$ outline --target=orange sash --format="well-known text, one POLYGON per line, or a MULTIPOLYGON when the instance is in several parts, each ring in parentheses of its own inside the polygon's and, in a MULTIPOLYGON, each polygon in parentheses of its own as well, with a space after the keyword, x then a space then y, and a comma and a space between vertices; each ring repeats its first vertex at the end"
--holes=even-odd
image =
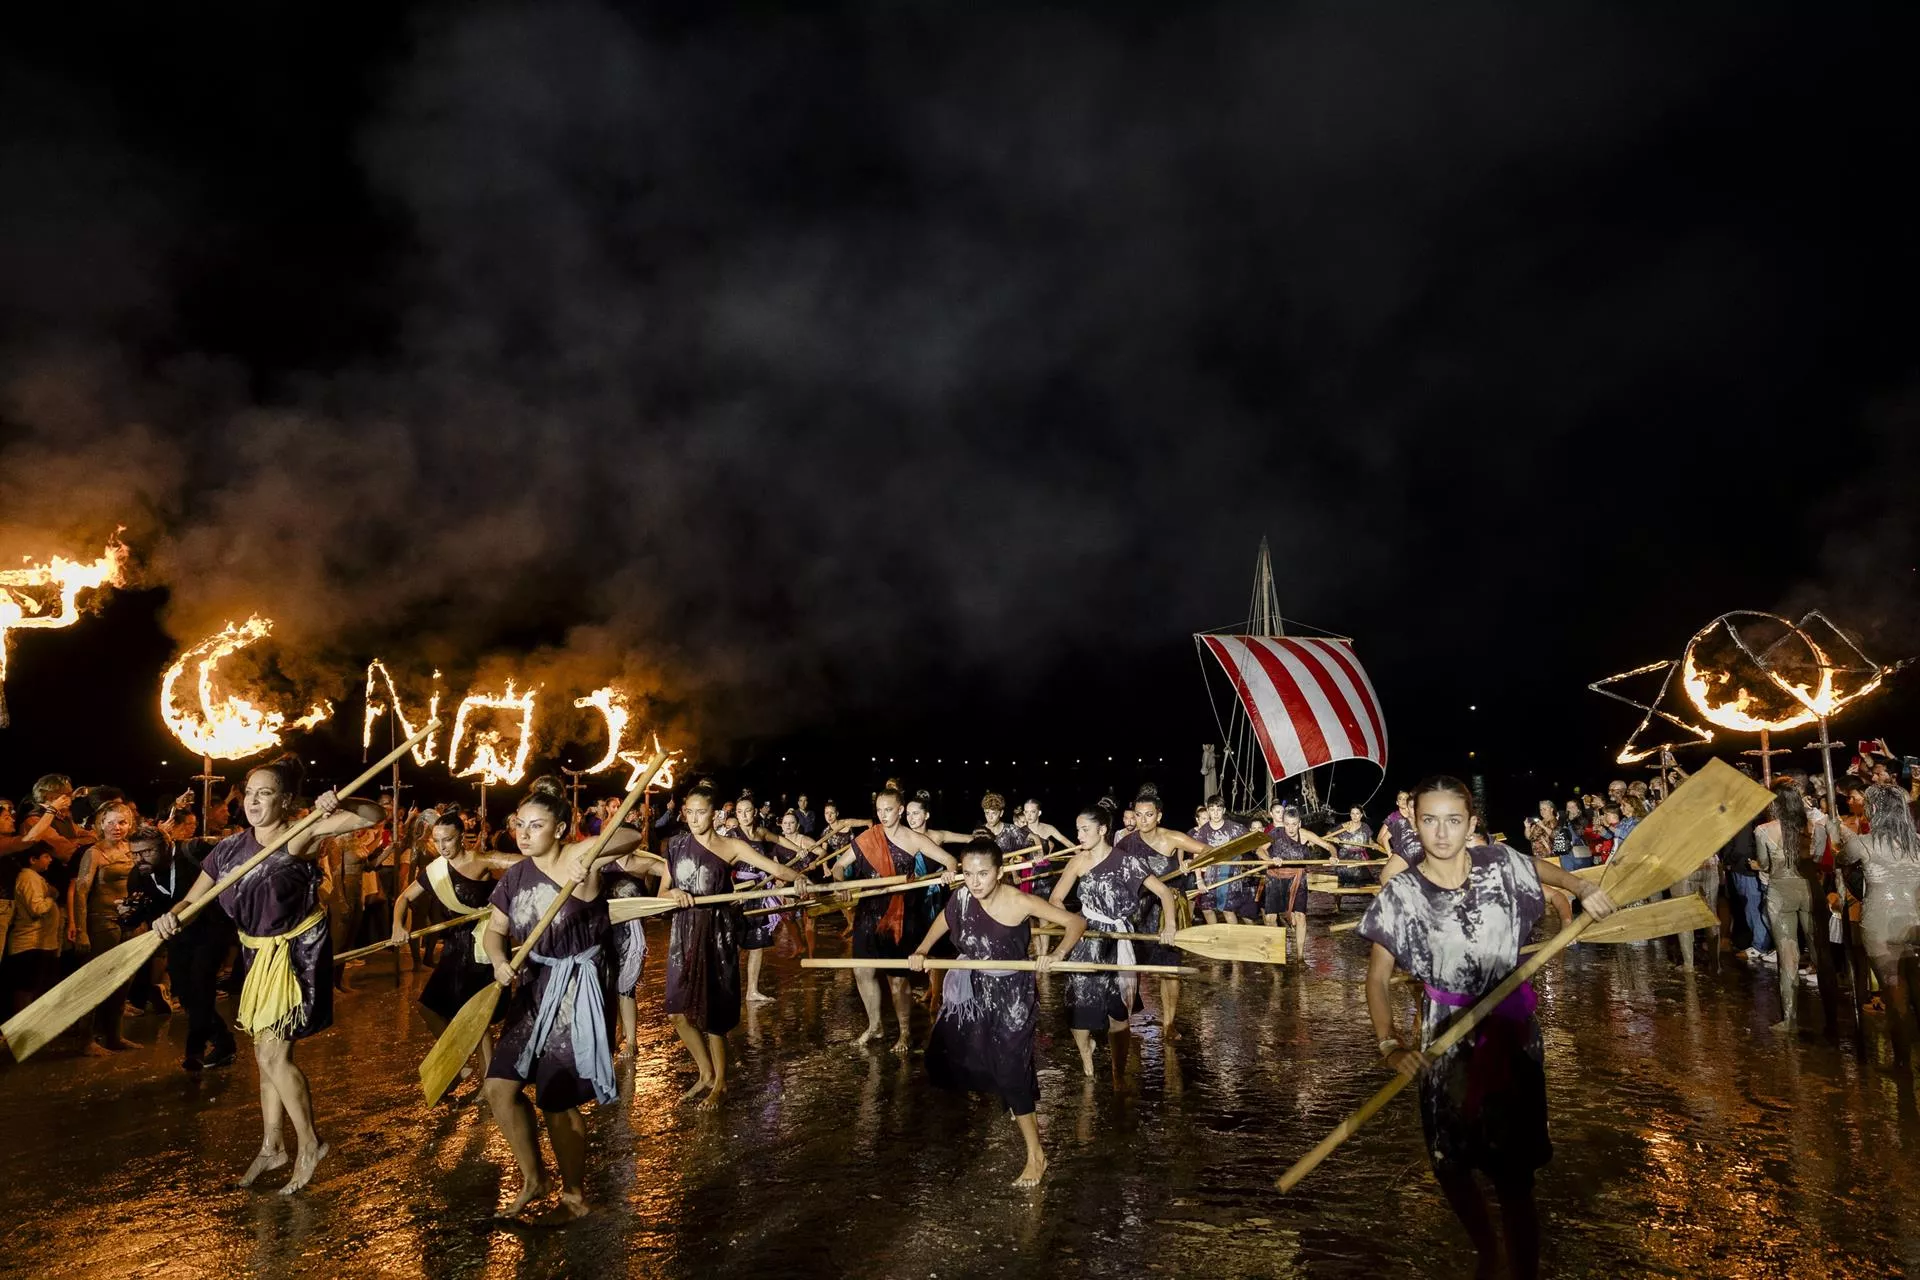
MULTIPOLYGON (((881 826, 877 824, 865 828, 853 843, 876 877, 883 878, 898 875, 892 846, 881 826)), ((876 926, 876 931, 896 941, 901 940, 904 932, 905 912, 905 893, 887 894, 887 905, 876 926)))

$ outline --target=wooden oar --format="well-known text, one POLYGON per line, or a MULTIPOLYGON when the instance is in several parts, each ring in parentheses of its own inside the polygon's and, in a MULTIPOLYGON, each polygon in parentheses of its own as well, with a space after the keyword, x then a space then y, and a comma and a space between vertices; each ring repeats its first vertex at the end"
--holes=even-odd
POLYGON ((1253 831, 1209 850, 1207 854, 1195 856, 1185 868, 1160 878, 1165 882, 1238 858, 1242 855, 1263 848, 1271 843, 1272 836, 1265 832, 1253 831))
MULTIPOLYGON (((1171 976, 1195 975, 1201 971, 1193 967, 1161 965, 1125 965, 1059 961, 1050 965, 1050 972, 1130 972, 1171 976)), ((1035 971, 1038 963, 1032 960, 992 960, 946 959, 929 957, 925 962, 926 969, 953 969, 1019 971, 1035 971)), ((875 959, 824 958, 801 960, 802 968, 909 970, 911 966, 907 960, 875 959)))
MULTIPOLYGON (((672 898, 642 896, 611 899, 608 904, 611 921, 616 924, 663 914, 679 909, 679 903, 672 898)), ((693 897, 693 904, 701 906, 759 900, 769 897, 794 895, 818 890, 819 885, 784 885, 693 897)), ((781 906, 769 910, 788 910, 791 906, 781 906)))
MULTIPOLYGON (((943 871, 926 877, 889 877, 871 880, 842 882, 837 886, 815 886, 824 893, 834 892, 837 896, 808 905, 808 915, 815 916, 842 909, 861 899, 914 890, 942 883, 949 873, 943 871)), ((1002 864, 1001 875, 1027 869, 1046 860, 1032 859, 1002 864)), ((784 908, 778 907, 743 913, 750 916, 770 913, 784 908)), ((1036 845, 1013 852, 1020 854, 1037 852, 1040 846, 1036 845)))
MULTIPOLYGON (((1631 902, 1667 888, 1689 874, 1773 800, 1770 792, 1717 759, 1690 777, 1637 828, 1621 857, 1608 863, 1610 874, 1602 881, 1609 897, 1631 902)), ((1592 915, 1583 915, 1565 927, 1441 1033, 1423 1053, 1435 1060, 1475 1030, 1499 1005, 1551 959, 1580 938, 1596 923, 1592 915)), ((1277 1184, 1281 1192, 1289 1191, 1409 1083, 1410 1077, 1396 1072, 1392 1081, 1338 1125, 1330 1135, 1283 1174, 1277 1184)))
MULTIPOLYGON (((1719 922, 1707 905, 1696 894, 1676 899, 1666 899, 1621 909, 1609 916, 1606 921, 1588 928, 1580 941, 1584 943, 1608 943, 1642 941, 1696 929, 1719 927, 1719 922)), ((1329 926, 1329 934, 1356 930, 1361 921, 1348 921, 1329 926)), ((1536 944, 1523 949, 1523 954, 1529 954, 1547 944, 1536 944)))
MULTIPOLYGON (((1624 943, 1645 941, 1698 929, 1719 927, 1718 917, 1697 893, 1681 897, 1648 902, 1620 910, 1588 928, 1581 939, 1581 943, 1624 943)), ((1544 943, 1522 949, 1524 955, 1550 944, 1544 943)))
MULTIPOLYGON (((1198 956, 1221 961, 1285 964, 1287 952, 1284 930, 1263 925, 1245 924, 1197 925, 1176 931, 1169 945, 1198 956)), ((1159 943, 1161 936, 1155 933, 1088 931, 1082 937, 1159 943)), ((1035 926, 1032 933, 1059 937, 1065 931, 1057 926, 1035 926)))
POLYGON ((1259 874, 1266 868, 1264 863, 1249 870, 1241 872, 1214 883, 1199 886, 1191 890, 1185 891, 1185 896, 1190 900, 1195 900, 1203 894, 1211 892, 1242 879, 1259 874))
MULTIPOLYGON (((1311 892, 1335 895, 1348 894, 1376 895, 1381 890, 1379 885, 1354 886, 1342 886, 1335 876, 1309 874, 1307 878, 1307 888, 1311 892)), ((1281 864, 1285 866, 1302 864, 1281 864)))
MULTIPOLYGON (((419 1077, 428 1107, 436 1104, 457 1077, 485 1033, 505 986, 496 979, 468 1000, 452 1020, 419 1066, 419 1077)), ((597 858, 661 769, 665 767, 670 753, 662 748, 638 774, 615 813, 605 823, 581 864, 581 872, 563 885, 508 962, 511 974, 517 974, 560 910, 592 868, 597 858)))
MULTIPOLYGON (((17 1061, 23 1061, 118 990, 150 961, 164 940, 150 930, 125 941, 89 961, 0 1026, 0 1032, 17 1061)), ((217 881, 203 897, 172 910, 184 925, 259 864, 324 818, 316 809, 217 881)), ((439 722, 434 720, 336 793, 343 798, 382 775, 393 762, 436 730, 439 722)))
MULTIPOLYGON (((487 917, 491 911, 490 907, 408 932, 405 939, 410 940, 477 922, 487 917)), ((376 953, 399 945, 391 937, 380 942, 335 955, 332 962, 336 966, 348 961, 376 953)))

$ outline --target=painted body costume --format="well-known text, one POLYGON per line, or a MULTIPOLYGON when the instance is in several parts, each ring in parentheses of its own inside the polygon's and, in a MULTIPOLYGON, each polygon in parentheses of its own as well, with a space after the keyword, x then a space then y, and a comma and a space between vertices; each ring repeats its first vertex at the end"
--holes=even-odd
MULTIPOLYGON (((1030 1114, 1037 1104, 1038 1084, 1034 1053, 1038 985, 1032 972, 952 969, 945 972, 942 1004, 925 1054, 929 1078, 941 1088, 997 1095, 1015 1116, 1030 1114)), ((960 958, 986 960, 1023 961, 1028 958, 1031 930, 1027 919, 1011 927, 998 922, 963 885, 955 890, 945 910, 946 923, 960 958)))
MULTIPOLYGON (((1396 876, 1370 905, 1358 928, 1362 936, 1390 951, 1399 967, 1426 985, 1423 1050, 1457 1017, 1519 965, 1519 952, 1546 907, 1540 881, 1532 860, 1503 844, 1467 848, 1471 872, 1460 890, 1442 890, 1416 871, 1396 876)), ((1420 1107, 1428 1151, 1434 1167, 1476 1168, 1496 1177, 1526 1175, 1550 1161, 1542 1039, 1531 985, 1524 985, 1469 1037, 1439 1057, 1419 1079, 1420 1107)))
MULTIPOLYGON (((607 998, 613 962, 606 948, 611 927, 604 897, 585 902, 570 893, 530 955, 510 996, 487 1076, 534 1084, 536 1107, 547 1112, 567 1110, 593 1101, 608 1102, 615 1097, 611 1059, 613 1003, 607 998)), ((566 891, 528 858, 509 869, 492 891, 491 904, 507 917, 509 948, 520 947, 557 894, 566 891)))
MULTIPOLYGON (((697 1029, 712 1035, 724 1035, 740 1022, 741 988, 738 937, 742 920, 735 903, 684 908, 673 913, 666 984, 666 1013, 686 1015, 697 1029)), ((665 848, 671 887, 698 896, 731 892, 733 867, 700 844, 691 832, 675 835, 665 848)))
MULTIPOLYGON (((318 907, 322 872, 318 862, 295 859, 282 847, 219 896, 219 904, 241 934, 260 939, 284 934, 312 916, 318 907)), ((286 954, 300 989, 299 1004, 276 1030, 283 1038, 297 1040, 329 1028, 333 1019, 332 942, 324 913, 319 920, 286 944, 286 954)), ((249 827, 219 841, 201 867, 210 880, 216 881, 262 849, 249 827)), ((236 976, 244 978, 259 953, 243 945, 236 963, 236 976)))

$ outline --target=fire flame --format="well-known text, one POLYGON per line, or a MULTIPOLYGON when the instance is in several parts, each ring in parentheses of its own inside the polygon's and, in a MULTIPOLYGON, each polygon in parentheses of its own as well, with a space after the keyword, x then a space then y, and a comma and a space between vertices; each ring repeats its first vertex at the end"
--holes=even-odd
MULTIPOLYGON (((622 752, 618 757, 632 769, 625 788, 630 791, 641 779, 641 774, 651 756, 636 752, 622 752)), ((675 763, 683 753, 676 749, 669 756, 649 789, 657 788, 671 791, 675 785, 674 778, 675 763)), ((659 736, 655 733, 652 737, 652 750, 656 753, 662 749, 659 736)))
POLYGON ((116 538, 109 541, 100 557, 91 562, 77 562, 56 555, 43 565, 23 559, 23 568, 0 571, 0 686, 6 679, 10 632, 15 630, 36 629, 61 629, 72 625, 79 619, 78 593, 121 585, 128 551, 116 538), (41 598, 49 587, 55 592, 52 602, 41 598))
POLYGON ((1796 707, 1781 718, 1770 720, 1751 712, 1756 700, 1749 688, 1735 686, 1731 699, 1726 696, 1727 686, 1733 683, 1732 672, 1702 670, 1695 659, 1695 647, 1717 627, 1732 627, 1723 617, 1702 630, 1690 641, 1682 661, 1682 682, 1690 700, 1707 720, 1722 727, 1743 732, 1778 731, 1800 727, 1837 714, 1844 706, 1878 689, 1888 669, 1875 667, 1873 677, 1856 689, 1843 693, 1836 688, 1835 675, 1838 669, 1825 649, 1800 625, 1787 624, 1790 634, 1805 644, 1819 673, 1816 687, 1790 680, 1762 661, 1755 661, 1755 668, 1769 683, 1792 699, 1796 707))
POLYGON ((516 693, 515 683, 509 679, 504 694, 498 697, 472 693, 463 699, 457 711, 448 747, 448 767, 455 777, 480 776, 487 785, 515 784, 523 778, 533 736, 533 721, 537 690, 516 693), (476 710, 517 711, 520 716, 520 731, 510 764, 501 750, 502 736, 498 730, 489 729, 473 731, 471 752, 465 767, 460 767, 460 750, 468 732, 470 714, 476 710))
POLYGON ((170 731, 191 751, 209 758, 236 760, 260 754, 281 744, 283 730, 310 729, 328 718, 334 710, 328 701, 317 702, 306 714, 290 721, 282 711, 262 709, 245 698, 231 694, 215 696, 214 670, 228 657, 272 633, 272 620, 252 615, 243 623, 229 623, 223 630, 196 643, 180 655, 163 676, 160 700, 160 713, 170 731), (190 664, 196 668, 199 710, 184 709, 177 704, 176 689, 190 664))
MULTIPOLYGON (((406 714, 390 671, 379 658, 371 660, 366 670, 365 705, 363 724, 363 749, 371 748, 374 725, 391 706, 403 738, 411 739, 418 730, 406 714), (385 698, 381 701, 376 692, 376 672, 385 685, 385 698)), ((417 764, 424 766, 436 759, 435 737, 430 734, 422 743, 412 749, 411 753, 417 764)), ((441 695, 439 685, 440 671, 432 673, 435 684, 424 719, 429 722, 438 717, 441 695)))
POLYGON ((597 708, 605 719, 609 742, 605 754, 598 762, 582 771, 586 774, 598 774, 610 768, 622 758, 620 749, 631 715, 627 696, 611 686, 596 690, 587 696, 575 699, 573 705, 577 708, 597 708))

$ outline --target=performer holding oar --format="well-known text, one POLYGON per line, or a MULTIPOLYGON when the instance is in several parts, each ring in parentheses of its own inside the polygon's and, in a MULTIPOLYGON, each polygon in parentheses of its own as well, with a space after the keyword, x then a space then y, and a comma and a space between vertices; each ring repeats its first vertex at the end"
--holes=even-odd
MULTIPOLYGON (((463 848, 463 829, 459 810, 450 807, 436 817, 429 836, 437 857, 426 865, 397 901, 390 946, 406 945, 413 902, 430 893, 450 915, 463 916, 488 906, 496 884, 496 873, 517 864, 519 857, 463 848)), ((471 936, 456 936, 443 945, 433 973, 417 997, 425 1018, 437 1038, 470 998, 493 981, 492 961, 485 948, 486 918, 471 926, 471 936)), ((478 1068, 483 1079, 491 1062, 491 1036, 483 1036, 478 1047, 478 1068)), ((468 1079, 474 1068, 462 1067, 460 1079, 468 1079)))
POLYGON ((1418 815, 1426 866, 1395 878, 1372 904, 1361 926, 1376 944, 1367 986, 1369 1012, 1384 1055, 1399 1074, 1278 1179, 1281 1191, 1289 1191, 1422 1071, 1422 1108, 1434 1169, 1490 1265, 1493 1231, 1469 1170, 1475 1162, 1503 1181, 1510 1247, 1520 1275, 1537 1271, 1537 1221, 1532 1208, 1532 1173, 1546 1157, 1543 1074, 1527 981, 1541 966, 1580 938, 1616 898, 1635 901, 1673 885, 1728 839, 1767 801, 1767 793, 1716 761, 1688 781, 1645 822, 1637 838, 1605 868, 1606 897, 1591 891, 1592 882, 1536 863, 1501 845, 1464 849, 1473 811, 1469 792, 1455 779, 1438 779, 1420 788, 1418 815), (1406 1049, 1393 1034, 1386 989, 1396 960, 1429 984, 1430 1013, 1450 1019, 1443 1029, 1434 1015, 1421 1053, 1406 1049), (1543 881, 1582 896, 1589 910, 1523 962, 1517 954, 1525 929, 1544 910, 1543 881))
MULTIPOLYGON (((942 1009, 935 1022, 926 1058, 929 1077, 941 1088, 996 1094, 1013 1115, 1026 1146, 1026 1163, 1013 1186, 1037 1186, 1047 1167, 1034 1114, 1039 1091, 1033 1046, 1038 1000, 1036 973, 1046 972, 1055 961, 1044 954, 1033 963, 1033 972, 947 969, 942 1009)), ((1024 963, 1029 952, 1032 918, 1064 926, 1062 951, 1070 951, 1086 926, 1083 917, 1001 882, 1002 851, 992 836, 984 834, 962 851, 963 883, 908 959, 913 971, 925 971, 928 951, 950 934, 962 959, 1024 963)))
POLYGON ((1487 1206, 1472 1174, 1485 1172, 1498 1195, 1513 1275, 1533 1277, 1538 1271, 1539 1225, 1533 1195, 1534 1171, 1550 1161, 1543 1051, 1532 986, 1523 986, 1488 1019, 1478 1036, 1443 1053, 1433 1062, 1395 1037, 1388 985, 1397 966, 1425 984, 1424 1048, 1451 1020, 1520 964, 1520 952, 1545 909, 1542 881, 1578 897, 1596 921, 1611 913, 1614 905, 1599 885, 1498 844, 1468 846, 1474 800, 1463 782, 1441 775, 1422 782, 1411 795, 1424 857, 1406 874, 1389 881, 1361 921, 1360 934, 1374 944, 1366 985, 1369 1015, 1387 1065, 1420 1081, 1421 1117, 1433 1173, 1479 1254, 1481 1274, 1492 1274, 1499 1249, 1487 1206))
POLYGON ((698 906, 694 896, 723 894, 732 888, 735 865, 746 864, 792 885, 810 886, 805 874, 757 851, 750 843, 714 832, 714 796, 705 786, 697 786, 685 797, 681 813, 687 830, 674 836, 666 845, 662 895, 678 905, 671 927, 666 984, 666 1011, 698 1071, 696 1082, 681 1095, 684 1102, 706 1094, 701 1109, 717 1108, 726 1091, 726 1034, 739 1023, 742 1003, 738 941, 741 923, 737 901, 698 906))
MULTIPOLYGON (((1124 933, 1141 913, 1143 892, 1152 893, 1161 907, 1160 943, 1171 944, 1176 928, 1175 893, 1152 873, 1153 853, 1138 839, 1125 840, 1126 852, 1109 845, 1114 823, 1111 801, 1102 801, 1081 811, 1075 823, 1083 850, 1069 861, 1050 897, 1054 906, 1063 908, 1068 894, 1078 885, 1083 917, 1104 929, 1124 933)), ((1092 1032, 1104 1029, 1108 1034, 1116 1088, 1122 1083, 1130 1047, 1130 1017, 1140 1006, 1137 974, 1118 972, 1069 974, 1066 986, 1072 1033, 1087 1078, 1093 1075, 1092 1032)), ((1136 962, 1135 946, 1130 939, 1085 937, 1066 956, 1071 961, 1128 964, 1136 962)))
MULTIPOLYGON (((1210 847, 1189 836, 1163 828, 1160 824, 1163 809, 1156 789, 1144 788, 1134 801, 1135 829, 1115 846, 1116 852, 1144 858, 1146 866, 1163 881, 1187 860, 1184 855, 1206 855, 1210 847)), ((1178 977, 1166 976, 1159 983, 1161 1033, 1164 1042, 1179 1038, 1174 1026, 1180 988, 1178 977)), ((1158 932, 1165 929, 1167 908, 1157 903, 1152 905, 1144 922, 1144 932, 1158 932)), ((1141 949, 1143 962, 1150 954, 1156 961, 1168 958, 1166 951, 1151 951, 1155 944, 1146 944, 1141 949)))
POLYGON ((523 858, 506 872, 492 892, 485 939, 494 984, 465 1005, 421 1069, 430 1100, 451 1074, 446 1058, 467 1045, 468 1010, 487 1012, 488 992, 512 988, 482 1089, 523 1176, 520 1190, 498 1217, 516 1217, 550 1192, 539 1154, 535 1118, 523 1091, 526 1084, 534 1085, 534 1105, 543 1113, 561 1183, 559 1203, 541 1220, 572 1221, 590 1212, 584 1194, 586 1126, 578 1108, 589 1102, 608 1103, 617 1096, 610 1040, 612 962, 606 952, 610 923, 599 880, 600 867, 638 845, 640 835, 623 821, 651 776, 650 768, 595 840, 567 843, 573 810, 557 780, 541 777, 520 805, 512 828, 523 858), (514 983, 521 964, 534 965, 533 981, 514 983))
POLYGON ((1282 927, 1284 915, 1293 926, 1295 957, 1304 961, 1308 875, 1303 866, 1287 867, 1285 863, 1310 861, 1314 847, 1337 856, 1335 844, 1302 826, 1300 810, 1294 805, 1280 805, 1272 810, 1273 827, 1268 852, 1273 864, 1267 870, 1261 904, 1264 923, 1270 927, 1282 927))
MULTIPOLYGON (((313 802, 318 820, 305 824, 236 882, 222 887, 218 901, 238 930, 244 975, 237 1022, 251 1036, 259 1075, 264 1134, 261 1148, 239 1182, 248 1187, 264 1172, 287 1165, 282 1120, 290 1122, 297 1138, 293 1173, 280 1192, 287 1195, 307 1185, 329 1146, 315 1132, 308 1079, 293 1060, 294 1043, 331 1026, 333 993, 330 933, 326 910, 318 895, 323 873, 316 860, 324 837, 371 827, 387 816, 378 802, 325 792, 313 802)), ((184 901, 195 904, 231 873, 287 835, 305 772, 299 757, 289 754, 248 772, 242 800, 248 828, 222 840, 209 854, 184 901)), ((183 925, 178 908, 156 918, 152 931, 161 939, 171 938, 183 925)))
MULTIPOLYGON (((877 821, 858 836, 853 846, 832 865, 835 880, 891 877, 908 873, 916 853, 950 873, 956 869, 955 859, 934 839, 909 829, 903 822, 900 793, 890 788, 879 791, 874 800, 877 821)), ((914 912, 909 900, 922 890, 863 898, 854 904, 852 955, 857 959, 900 959, 907 956, 913 944, 905 924, 914 912)), ((882 1035, 882 1010, 878 970, 862 967, 855 970, 856 983, 867 1013, 868 1026, 855 1042, 860 1048, 882 1035)), ((911 996, 907 975, 894 973, 887 978, 900 1031, 893 1050, 904 1054, 910 1048, 911 996)))

